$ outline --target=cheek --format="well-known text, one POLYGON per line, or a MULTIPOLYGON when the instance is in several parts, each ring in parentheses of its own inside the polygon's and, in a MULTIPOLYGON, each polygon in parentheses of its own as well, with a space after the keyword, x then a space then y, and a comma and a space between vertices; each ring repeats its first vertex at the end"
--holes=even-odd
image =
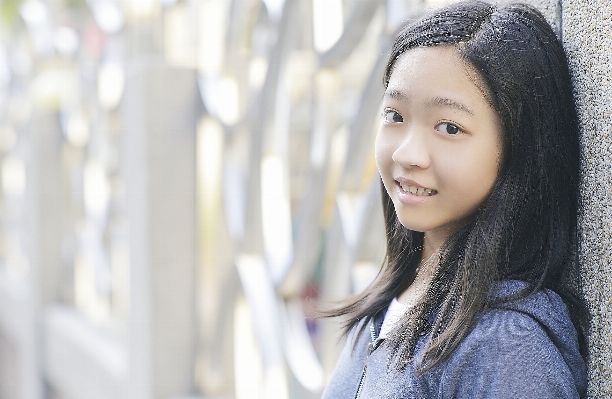
POLYGON ((392 150, 387 140, 383 136, 380 132, 376 134, 375 145, 374 151, 376 164, 380 174, 383 176, 385 172, 389 167, 389 166, 392 161, 392 150))
POLYGON ((384 138, 382 134, 378 133, 375 140, 375 146, 374 150, 375 156, 375 161, 384 186, 387 192, 390 196, 392 195, 391 191, 393 188, 394 183, 393 176, 393 166, 394 162, 392 158, 394 150, 393 145, 389 142, 388 138, 384 138))
POLYGON ((496 180, 499 173, 501 158, 501 154, 500 147, 496 144, 490 143, 492 144, 481 150, 478 152, 483 155, 479 157, 475 157, 472 167, 473 172, 475 176, 478 176, 479 184, 486 193, 488 193, 496 180))
POLYGON ((465 208, 472 209, 478 207, 490 192, 497 178, 498 170, 498 157, 496 153, 489 152, 490 156, 474 156, 476 155, 462 157, 458 155, 446 157, 446 161, 439 165, 439 171, 438 176, 444 176, 444 179, 440 183, 446 186, 447 189, 454 194, 450 200, 455 201, 463 199, 465 208))
POLYGON ((396 128, 387 126, 383 123, 381 123, 378 130, 375 138, 374 147, 375 156, 378 167, 379 165, 379 170, 383 167, 389 167, 395 163, 393 159, 395 153, 402 143, 402 135, 396 128))

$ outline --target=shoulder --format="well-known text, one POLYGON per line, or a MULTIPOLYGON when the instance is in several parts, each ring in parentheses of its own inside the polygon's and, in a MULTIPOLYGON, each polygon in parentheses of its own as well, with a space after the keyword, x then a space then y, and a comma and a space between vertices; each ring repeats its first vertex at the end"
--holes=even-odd
POLYGON ((482 314, 472 330, 445 364, 440 383, 440 398, 501 398, 505 397, 522 398, 578 398, 583 391, 586 383, 586 368, 578 351, 577 339, 566 308, 561 299, 551 291, 540 291, 530 297, 509 303, 502 308, 491 309, 482 314))

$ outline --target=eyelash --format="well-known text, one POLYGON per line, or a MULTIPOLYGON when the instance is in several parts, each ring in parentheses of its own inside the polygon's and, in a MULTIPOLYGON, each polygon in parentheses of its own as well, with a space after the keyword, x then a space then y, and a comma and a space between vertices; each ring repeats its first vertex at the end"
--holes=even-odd
POLYGON ((443 134, 450 135, 456 135, 460 133, 465 133, 465 130, 459 125, 453 122, 449 121, 442 120, 437 123, 435 127, 437 131, 439 127, 444 124, 455 127, 457 129, 457 133, 451 133, 439 131, 443 134))
POLYGON ((395 110, 391 108, 387 108, 386 110, 385 108, 381 114, 381 118, 383 119, 384 123, 398 123, 403 122, 403 118, 400 113, 395 110), (401 121, 391 122, 386 120, 386 119, 391 113, 395 113, 397 115, 402 119, 401 121))
MULTIPOLYGON (((383 118, 383 122, 389 124, 395 123, 399 123, 403 122, 403 118, 401 114, 396 110, 391 108, 386 108, 381 114, 381 118, 383 118), (401 119, 401 121, 389 121, 385 119, 392 114, 397 114, 401 119)), ((435 128, 437 130, 439 130, 439 127, 444 124, 455 127, 457 129, 456 133, 451 133, 439 131, 443 134, 450 135, 456 135, 460 133, 465 133, 465 130, 458 124, 451 121, 441 120, 436 123, 435 128)))

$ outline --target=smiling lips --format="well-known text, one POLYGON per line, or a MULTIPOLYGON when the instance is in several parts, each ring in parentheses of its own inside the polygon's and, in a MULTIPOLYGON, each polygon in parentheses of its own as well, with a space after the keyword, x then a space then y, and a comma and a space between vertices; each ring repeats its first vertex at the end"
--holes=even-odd
POLYGON ((406 193, 413 194, 411 195, 426 197, 435 195, 437 192, 436 190, 427 188, 420 186, 413 182, 402 179, 397 181, 397 183, 402 190, 406 193))

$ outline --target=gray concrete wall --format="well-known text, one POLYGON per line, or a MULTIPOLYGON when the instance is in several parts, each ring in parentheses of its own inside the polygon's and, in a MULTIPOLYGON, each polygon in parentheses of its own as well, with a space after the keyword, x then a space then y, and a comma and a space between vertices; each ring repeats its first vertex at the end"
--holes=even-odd
POLYGON ((581 194, 582 208, 580 221, 582 232, 580 255, 582 270, 583 290, 593 317, 590 339, 590 375, 589 398, 612 398, 612 392, 612 3, 608 0, 563 0, 561 4, 561 21, 562 37, 570 61, 582 131, 582 179, 581 194))
POLYGON ((612 398, 612 3, 608 0, 526 0, 544 14, 562 39, 568 56, 573 79, 581 127, 582 155, 581 209, 580 222, 581 232, 580 253, 582 287, 588 306, 593 317, 589 340, 590 353, 588 398, 612 398))

